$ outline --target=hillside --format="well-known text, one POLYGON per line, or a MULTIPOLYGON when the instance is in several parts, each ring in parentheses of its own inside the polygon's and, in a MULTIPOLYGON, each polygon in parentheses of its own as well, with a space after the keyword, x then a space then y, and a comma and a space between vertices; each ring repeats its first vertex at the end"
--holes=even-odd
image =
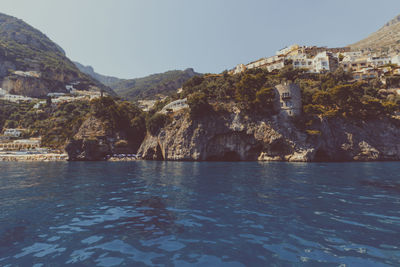
POLYGON ((166 96, 176 92, 185 82, 194 76, 200 75, 190 68, 183 71, 178 70, 168 71, 163 73, 155 74, 146 77, 140 78, 135 79, 123 80, 117 83, 111 85, 111 88, 119 95, 130 100, 145 99, 153 99, 157 95, 161 95, 166 96))
POLYGON ((356 43, 349 45, 352 49, 365 49, 373 51, 394 52, 400 52, 400 15, 399 15, 384 25, 383 27, 366 38, 356 43))
POLYGON ((102 75, 94 71, 93 66, 85 66, 78 62, 73 62, 79 70, 95 79, 105 85, 111 88, 121 97, 128 100, 151 99, 157 98, 157 96, 167 96, 174 93, 189 79, 196 75, 201 75, 190 68, 183 71, 177 70, 168 71, 163 73, 153 74, 145 77, 132 79, 120 79, 115 77, 102 75))
POLYGON ((0 77, 1 87, 11 93, 37 97, 43 96, 50 92, 64 92, 67 84, 74 82, 80 82, 76 89, 87 90, 97 90, 102 89, 114 95, 113 91, 106 87, 89 76, 83 73, 66 57, 65 52, 45 35, 36 29, 19 19, 0 13, 0 77), (16 75, 15 71, 30 72, 34 72, 36 75, 16 75))

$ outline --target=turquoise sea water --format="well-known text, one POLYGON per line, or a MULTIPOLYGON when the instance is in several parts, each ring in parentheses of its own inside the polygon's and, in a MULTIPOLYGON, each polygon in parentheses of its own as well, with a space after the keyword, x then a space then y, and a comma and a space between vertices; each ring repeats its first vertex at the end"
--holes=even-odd
POLYGON ((400 163, 297 163, 215 162, 159 162, 139 161, 126 163, 113 162, 61 163, 0 163, 0 266, 260 266, 340 266, 400 266, 400 163))

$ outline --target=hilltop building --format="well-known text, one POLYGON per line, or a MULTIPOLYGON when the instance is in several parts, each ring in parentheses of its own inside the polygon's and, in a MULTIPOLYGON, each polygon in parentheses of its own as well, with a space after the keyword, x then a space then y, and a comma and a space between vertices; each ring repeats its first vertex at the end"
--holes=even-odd
POLYGON ((13 137, 18 138, 16 137, 21 137, 22 133, 23 133, 22 130, 18 129, 5 129, 3 133, 4 136, 13 137))
POLYGON ((264 58, 246 64, 240 64, 228 73, 233 74, 238 74, 250 69, 261 68, 269 71, 278 70, 290 65, 296 69, 303 69, 310 73, 321 73, 332 72, 340 67, 347 71, 353 72, 354 80, 360 80, 378 78, 382 78, 382 75, 389 71, 394 75, 400 75, 400 54, 373 54, 368 51, 350 51, 350 47, 337 48, 333 48, 310 46, 300 46, 296 44, 280 50, 272 57, 264 58), (398 66, 387 66, 393 64, 398 66))
POLYGON ((338 68, 338 61, 337 53, 347 53, 350 48, 331 48, 311 46, 300 46, 296 44, 286 48, 277 51, 275 56, 260 59, 249 63, 245 65, 241 64, 237 65, 234 69, 230 71, 230 74, 238 74, 250 69, 261 68, 267 69, 269 71, 277 70, 281 69, 290 63, 295 68, 301 68, 313 73, 323 73, 329 71, 333 71, 338 68))
POLYGON ((286 82, 275 86, 275 93, 276 97, 275 104, 275 109, 279 111, 280 114, 292 117, 292 116, 296 116, 301 115, 302 108, 301 91, 300 87, 294 83, 286 82))

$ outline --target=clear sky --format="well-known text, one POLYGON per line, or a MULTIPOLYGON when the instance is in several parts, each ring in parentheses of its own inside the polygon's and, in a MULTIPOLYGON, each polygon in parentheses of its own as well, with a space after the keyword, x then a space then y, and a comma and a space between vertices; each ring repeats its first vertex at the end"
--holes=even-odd
POLYGON ((347 45, 363 38, 380 28, 385 23, 400 13, 400 0, 394 0, 196 0, 34 0, 1 0, 0 12, 18 17, 43 32, 65 50, 69 58, 86 65, 92 65, 97 72, 122 78, 133 78, 174 69, 194 68, 198 72, 219 72, 232 68, 239 63, 246 63, 265 56, 271 56, 278 50, 293 43, 334 47, 347 45))

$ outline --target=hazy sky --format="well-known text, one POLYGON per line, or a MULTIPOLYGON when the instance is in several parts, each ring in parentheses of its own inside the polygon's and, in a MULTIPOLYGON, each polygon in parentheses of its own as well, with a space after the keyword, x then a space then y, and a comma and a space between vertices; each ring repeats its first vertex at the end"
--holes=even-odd
POLYGON ((271 56, 279 49, 294 43, 334 47, 347 45, 363 38, 380 28, 385 23, 400 13, 400 0, 394 0, 196 0, 33 0, 0 0, 0 12, 18 17, 43 32, 65 50, 68 57, 85 65, 92 65, 98 73, 125 78, 133 78, 164 71, 192 67, 199 72, 218 72, 232 68, 239 63, 246 63, 265 56, 271 56))

